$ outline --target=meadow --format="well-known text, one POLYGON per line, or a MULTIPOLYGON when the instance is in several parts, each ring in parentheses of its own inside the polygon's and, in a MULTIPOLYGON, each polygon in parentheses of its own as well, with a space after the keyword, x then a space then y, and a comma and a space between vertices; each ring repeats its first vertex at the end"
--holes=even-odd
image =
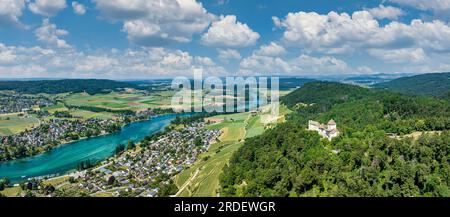
POLYGON ((147 108, 163 108, 169 106, 171 102, 171 94, 169 91, 165 92, 152 93, 151 95, 136 91, 123 93, 115 92, 104 94, 100 94, 90 95, 86 93, 82 93, 72 94, 63 99, 67 105, 76 106, 87 106, 103 108, 114 110, 132 110, 134 111, 147 108))
POLYGON ((41 110, 44 111, 46 111, 52 114, 56 112, 61 112, 70 110, 68 108, 63 105, 65 104, 60 103, 56 103, 58 104, 42 108, 41 110))
POLYGON ((42 108, 40 109, 43 111, 50 112, 50 116, 43 118, 43 120, 56 119, 57 117, 53 115, 57 112, 65 112, 67 111, 71 116, 72 114, 72 118, 58 118, 60 119, 88 119, 92 118, 103 119, 110 119, 114 118, 114 114, 113 113, 104 111, 105 112, 96 112, 79 109, 70 109, 66 107, 63 103, 58 103, 55 105, 42 108))
POLYGON ((25 116, 17 114, 6 114, 4 115, 0 115, 0 136, 5 136, 15 134, 34 127, 38 126, 40 123, 38 119, 34 117, 30 116, 25 116))

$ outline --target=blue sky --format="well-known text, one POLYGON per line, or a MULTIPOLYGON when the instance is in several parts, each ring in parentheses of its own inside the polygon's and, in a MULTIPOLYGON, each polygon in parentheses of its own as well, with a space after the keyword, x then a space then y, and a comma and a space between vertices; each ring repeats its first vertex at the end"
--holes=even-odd
POLYGON ((0 5, 0 78, 27 77, 133 78, 163 78, 183 75, 192 76, 193 69, 202 68, 205 74, 218 76, 233 75, 280 75, 315 76, 347 74, 402 73, 425 73, 450 71, 450 0, 379 0, 361 1, 347 0, 337 1, 321 0, 311 1, 285 0, 279 1, 263 0, 79 0, 1 0, 0 5))

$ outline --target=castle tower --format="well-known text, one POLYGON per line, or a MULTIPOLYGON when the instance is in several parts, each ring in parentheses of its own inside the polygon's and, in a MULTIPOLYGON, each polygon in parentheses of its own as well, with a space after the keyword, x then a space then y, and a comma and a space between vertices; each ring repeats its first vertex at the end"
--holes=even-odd
POLYGON ((329 130, 333 130, 337 128, 336 123, 332 118, 327 124, 329 130))

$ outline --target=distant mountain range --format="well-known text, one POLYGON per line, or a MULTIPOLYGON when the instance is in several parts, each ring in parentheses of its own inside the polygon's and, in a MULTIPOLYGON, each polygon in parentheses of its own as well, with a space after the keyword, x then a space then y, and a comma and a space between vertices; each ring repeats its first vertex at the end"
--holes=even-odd
POLYGON ((397 92, 406 94, 419 95, 444 96, 450 96, 450 73, 432 73, 428 74, 424 74, 407 77, 403 77, 390 81, 373 85, 374 88, 383 89, 397 92))

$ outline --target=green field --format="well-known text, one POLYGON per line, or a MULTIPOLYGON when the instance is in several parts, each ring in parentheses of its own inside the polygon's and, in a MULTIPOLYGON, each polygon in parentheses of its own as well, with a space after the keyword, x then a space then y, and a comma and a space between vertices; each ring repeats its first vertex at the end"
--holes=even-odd
POLYGON ((65 98, 65 102, 69 105, 76 106, 87 106, 103 108, 114 110, 121 110, 125 109, 130 110, 137 110, 147 108, 162 108, 170 106, 171 100, 171 92, 161 92, 149 95, 139 92, 122 93, 116 92, 106 94, 99 94, 91 95, 84 93, 72 94, 65 98))
POLYGON ((261 123, 261 117, 258 115, 252 115, 249 119, 246 128, 246 138, 250 138, 261 134, 264 132, 265 128, 264 124, 261 123))
POLYGON ((17 114, 10 114, 6 115, 0 115, 0 136, 3 136, 15 134, 23 131, 26 129, 32 128, 38 126, 40 122, 37 118, 30 116, 20 116, 17 114))
POLYGON ((114 116, 114 114, 107 112, 94 112, 83 110, 75 109, 77 110, 71 110, 70 113, 73 117, 77 118, 88 119, 92 118, 103 119, 112 119, 114 116))
POLYGON ((219 123, 208 126, 209 129, 216 130, 222 130, 222 134, 219 138, 220 141, 225 142, 236 142, 240 141, 245 138, 246 131, 245 133, 245 131, 246 121, 250 114, 248 113, 236 113, 238 114, 223 115, 215 116, 214 118, 220 119, 224 120, 220 123, 219 123))
POLYGON ((58 103, 55 105, 42 108, 43 111, 46 111, 52 114, 58 111, 59 112, 63 111, 67 111, 69 110, 68 108, 63 105, 65 104, 59 103, 58 103))
POLYGON ((22 191, 20 187, 16 186, 18 187, 10 187, 6 188, 2 191, 0 191, 0 195, 1 194, 7 197, 15 197, 19 196, 19 195, 22 191))
POLYGON ((113 197, 113 193, 109 192, 108 192, 102 191, 104 192, 97 192, 91 195, 93 197, 113 197))
MULTIPOLYGON (((94 112, 85 110, 77 109, 70 109, 66 107, 62 103, 58 103, 57 105, 50 106, 42 108, 43 111, 46 111, 50 113, 50 114, 54 114, 56 112, 68 111, 73 117, 73 118, 80 119, 88 119, 92 118, 105 119, 112 119, 115 115, 109 112, 94 112)), ((46 120, 50 119, 54 119, 57 118, 52 115, 44 119, 46 120)))

